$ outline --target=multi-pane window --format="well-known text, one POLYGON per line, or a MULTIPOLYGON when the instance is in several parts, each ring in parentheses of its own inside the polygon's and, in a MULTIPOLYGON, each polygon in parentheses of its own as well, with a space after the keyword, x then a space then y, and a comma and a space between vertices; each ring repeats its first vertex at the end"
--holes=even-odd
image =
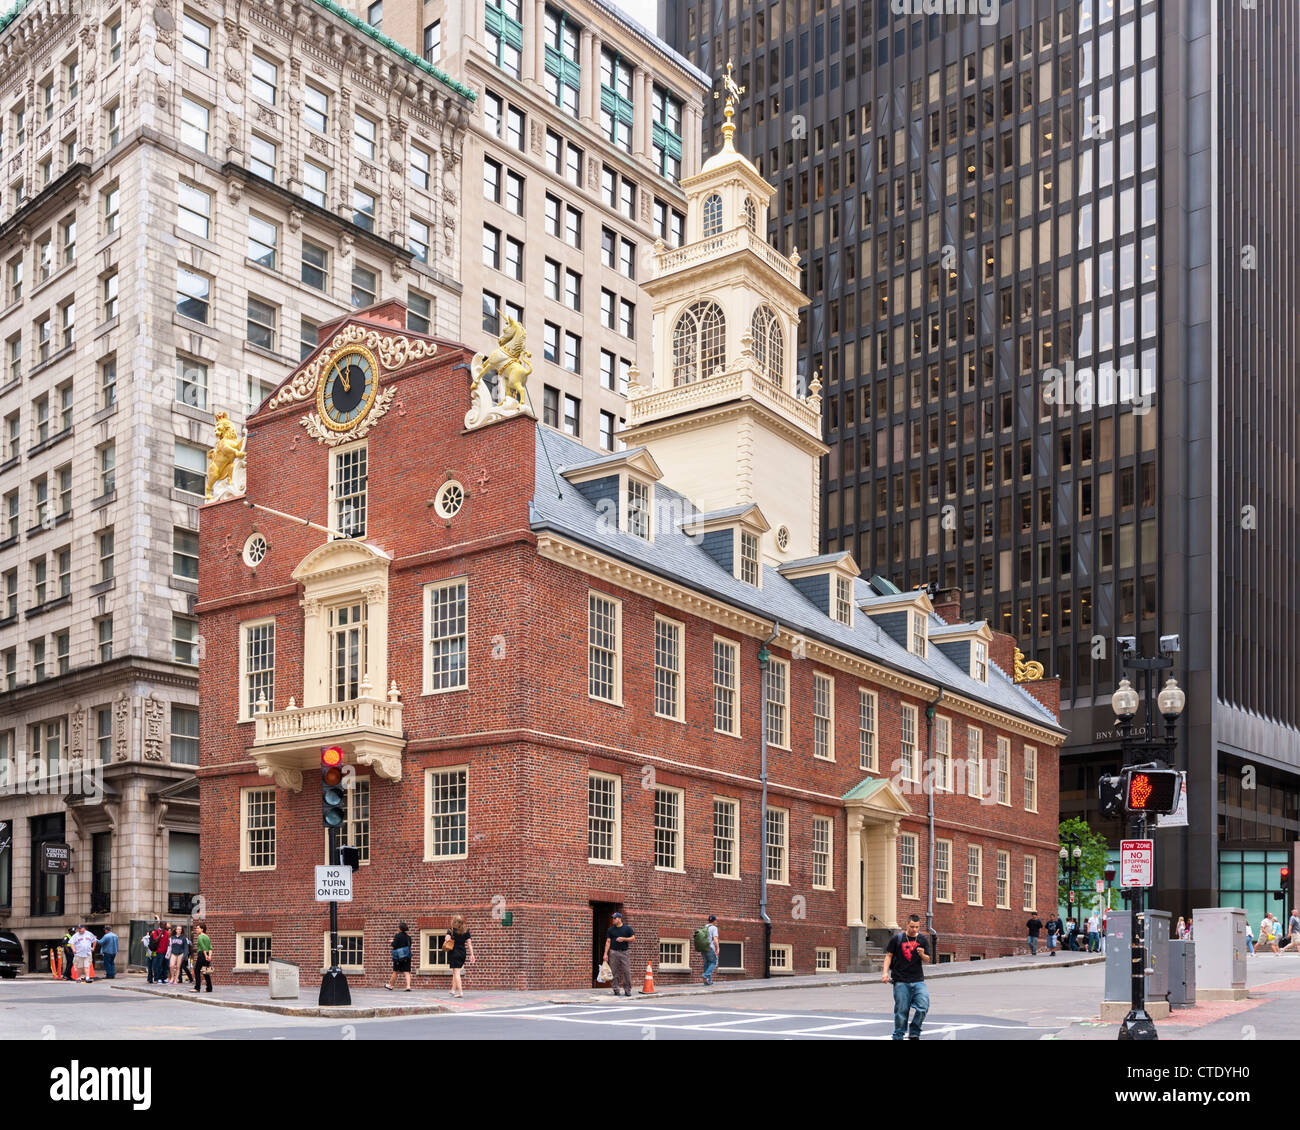
POLYGON ((621 602, 592 591, 589 595, 589 694, 592 698, 615 703, 621 701, 621 602))
POLYGON ((1010 856, 1008 852, 1000 850, 996 852, 996 906, 1000 909, 1006 909, 1010 908, 1009 893, 1009 876, 1010 856))
POLYGON ((98 583, 103 583, 114 580, 114 532, 112 528, 96 532, 97 548, 99 563, 98 583))
POLYGON ((767 707, 765 720, 767 741, 772 745, 784 748, 788 746, 788 680, 789 665, 787 661, 773 658, 768 661, 766 674, 767 696, 767 707))
POLYGON ((441 20, 435 20, 424 28, 423 37, 423 56, 426 62, 437 65, 440 61, 441 53, 441 20))
POLYGON ((197 766, 199 762, 199 710, 173 704, 170 708, 170 724, 169 759, 174 764, 197 766))
POLYGON ((118 316, 119 287, 119 273, 115 271, 103 278, 102 283, 103 320, 107 322, 118 316))
POLYGON ((738 733, 738 686, 739 644, 715 637, 713 641, 713 679, 714 729, 719 732, 734 735, 738 733))
POLYGON ((107 707, 96 709, 96 754, 98 761, 102 764, 108 764, 112 757, 111 749, 112 743, 112 709, 107 707))
POLYGON ((910 624, 909 651, 925 659, 927 653, 927 634, 925 613, 913 610, 909 612, 910 624))
POLYGON ((357 226, 368 232, 374 232, 376 210, 376 199, 373 194, 359 187, 354 186, 353 193, 352 216, 352 222, 357 226))
POLYGON ((304 239, 302 244, 300 277, 302 282, 306 285, 323 292, 328 292, 328 252, 326 248, 304 239))
POLYGON ((120 187, 115 183, 103 190, 101 194, 104 229, 104 234, 108 235, 117 231, 119 215, 120 187))
POLYGON ((273 786, 248 788, 241 791, 243 834, 243 859, 241 869, 274 868, 276 861, 276 791, 273 786))
POLYGON ((770 807, 766 810, 764 823, 765 833, 765 864, 768 883, 779 883, 783 884, 788 882, 788 826, 789 814, 788 810, 770 807))
POLYGON ((205 69, 209 66, 212 30, 210 26, 198 20, 186 13, 182 19, 182 54, 187 60, 197 66, 205 69))
POLYGON ((197 666, 199 657, 198 620, 193 618, 173 614, 172 619, 172 642, 173 660, 178 663, 197 666))
POLYGON ((688 957, 687 942, 683 940, 672 940, 660 938, 659 943, 659 955, 658 966, 661 970, 672 969, 689 970, 690 966, 688 957))
POLYGON ((858 690, 858 768, 875 772, 877 763, 876 759, 876 695, 874 690, 858 690))
POLYGON ((681 790, 663 787, 654 789, 654 867, 678 871, 682 869, 682 834, 681 830, 683 799, 684 795, 681 790))
POLYGON ((547 6, 545 14, 545 88, 552 101, 571 116, 577 117, 581 82, 581 69, 579 53, 579 29, 565 12, 547 6))
POLYGON ((310 161, 304 160, 303 165, 303 194, 304 198, 322 208, 326 207, 329 178, 328 170, 310 161))
POLYGON ((350 786, 345 791, 346 810, 344 822, 340 828, 340 842, 359 849, 359 858, 362 863, 368 863, 370 859, 370 779, 365 777, 352 777, 350 786))
POLYGON ((408 247, 414 259, 419 262, 429 263, 431 240, 429 225, 412 216, 409 220, 408 239, 408 247))
POLYGON ((520 77, 520 65, 523 42, 520 0, 486 0, 485 12, 486 47, 499 68, 505 73, 516 79, 520 77))
POLYGON ((812 822, 812 886, 817 889, 829 889, 832 885, 832 860, 833 822, 831 818, 814 816, 812 822))
POLYGON ((245 934, 237 934, 237 951, 238 969, 262 969, 268 966, 271 955, 272 936, 268 934, 251 935, 245 934))
POLYGON ((199 539, 197 531, 174 527, 173 532, 173 576, 187 580, 198 581, 198 563, 199 539))
MULTIPOLYGON (((20 380, 22 373, 22 336, 19 332, 8 340, 6 353, 8 381, 12 382, 20 380)), ((5 459, 11 458, 16 452, 11 451, 5 455, 5 459)))
POLYGON ((354 264, 351 276, 351 288, 350 303, 355 308, 363 308, 371 305, 375 302, 377 291, 377 272, 358 264, 354 264))
POLYGON ((982 847, 975 845, 968 845, 967 854, 968 858, 967 879, 967 902, 971 905, 982 905, 982 847))
POLYGON ((588 800, 588 857, 590 862, 619 863, 621 855, 620 778, 592 771, 589 775, 588 800))
POLYGON ((1027 911, 1033 911, 1036 907, 1036 857, 1028 855, 1024 858, 1023 881, 1023 897, 1022 908, 1027 911))
MULTIPOLYGON (((565 409, 564 414, 563 428, 566 433, 575 437, 580 434, 580 420, 581 402, 579 398, 566 394, 564 398, 565 409)), ((574 336, 566 333, 566 364, 570 361, 568 348, 570 339, 574 336)), ((568 366, 575 372, 580 371, 569 362, 568 366)))
POLYGON ((467 685, 467 583, 464 579, 425 586, 427 643, 425 693, 462 688, 467 685))
POLYGON ((377 122, 363 114, 354 112, 354 123, 352 149, 356 155, 366 160, 374 160, 376 152, 377 128, 377 122))
POLYGON ((814 758, 834 760, 834 723, 833 718, 834 682, 831 677, 820 673, 813 673, 813 704, 814 758))
POLYGON ((836 575, 834 579, 835 585, 835 618, 838 622, 851 627, 853 606, 852 601, 852 581, 845 577, 836 575))
POLYGON ((683 153, 682 130, 683 102, 660 86, 653 87, 652 120, 652 146, 655 153, 657 169, 661 176, 674 182, 680 179, 683 153))
POLYGON ((739 861, 737 837, 738 825, 738 804, 737 800, 715 797, 713 801, 713 875, 720 877, 739 877, 739 861))
POLYGON ((997 802, 1002 805, 1011 805, 1010 788, 1010 763, 1011 747, 1010 738, 999 736, 997 740, 997 802))
POLYGON ((303 316, 300 320, 300 360, 305 360, 316 348, 319 343, 319 324, 309 318, 303 316))
POLYGON ((271 106, 276 106, 278 83, 278 66, 254 52, 252 57, 249 81, 250 91, 254 97, 271 106))
POLYGON ((902 833, 898 836, 899 878, 899 897, 910 898, 917 898, 918 848, 918 836, 910 833, 902 833))
POLYGON ((1024 758, 1024 805, 1027 812, 1037 812, 1038 795, 1037 780, 1037 750, 1033 747, 1025 745, 1023 754, 1024 758))
POLYGON ((978 682, 987 683, 988 663, 988 649, 987 644, 981 641, 975 641, 972 645, 972 667, 971 674, 978 682))
POLYGON ((656 616, 654 623, 654 710, 657 715, 669 718, 682 719, 682 624, 656 616))
POLYGON ((208 323, 210 314, 211 280, 206 276, 192 272, 182 267, 178 267, 177 280, 177 300, 176 309, 178 314, 204 324, 208 323))
POLYGON ((408 288, 407 315, 407 329, 413 331, 426 334, 430 332, 432 316, 432 298, 408 288))
POLYGON ((252 719, 262 709, 269 711, 275 709, 275 620, 268 620, 243 625, 241 635, 241 661, 243 689, 240 703, 242 720, 252 719))
POLYGON ((911 781, 919 781, 916 746, 918 711, 916 705, 902 704, 900 710, 901 768, 903 779, 911 781))
POLYGON ((250 213, 249 220, 249 229, 247 254, 249 259, 258 265, 272 270, 276 269, 279 225, 250 213))
POLYGON ((633 69, 631 64, 616 53, 602 48, 601 58, 600 120, 602 132, 612 143, 631 153, 633 128, 633 69))
POLYGON ((345 702, 354 700, 360 696, 361 684, 367 670, 367 606, 364 601, 332 607, 328 613, 329 653, 331 668, 329 687, 332 702, 345 702))
POLYGON ((329 101, 329 94, 309 84, 304 84, 304 121, 311 128, 321 133, 328 133, 329 101))
POLYGON ((275 340, 277 308, 249 294, 247 300, 247 321, 246 325, 247 339, 250 344, 269 350, 274 350, 275 340))
POLYGON ((935 844, 935 901, 948 902, 952 901, 951 886, 951 872, 952 842, 948 840, 936 839, 935 844))
POLYGON ((934 720, 935 734, 935 772, 933 784, 936 790, 949 791, 953 790, 952 746, 951 735, 952 731, 951 718, 936 715, 934 720))
POLYGON ((206 154, 208 150, 211 112, 208 107, 187 96, 182 96, 181 128, 180 135, 182 143, 206 154))
MULTIPOLYGON (((105 107, 104 114, 105 131, 109 149, 113 148, 121 142, 122 111, 120 101, 115 101, 105 107)), ((206 145, 206 134, 203 139, 206 145)), ((185 103, 190 103, 187 98, 185 103)))
POLYGON ((427 770, 427 804, 429 819, 427 859, 466 857, 468 845, 467 824, 467 768, 457 768, 446 770, 427 770))
POLYGON ((610 452, 615 451, 615 438, 616 422, 614 414, 605 410, 601 410, 599 422, 599 443, 602 450, 610 452))
POLYGON ((174 446, 174 470, 173 485, 179 490, 202 496, 205 491, 207 461, 205 449, 176 439, 174 446))
POLYGON ((967 764, 966 768, 968 784, 968 796, 984 797, 983 780, 982 730, 974 727, 968 727, 967 736, 967 764))
POLYGON ((408 160, 408 174, 410 182, 418 188, 428 191, 431 185, 432 159, 431 153, 415 145, 410 148, 408 160))
POLYGON ((363 537, 366 529, 367 472, 367 447, 363 444, 334 453, 334 505, 335 529, 341 537, 363 537))
POLYGON ((739 532, 740 550, 740 579, 745 583, 757 587, 759 583, 759 566, 758 539, 755 534, 743 530, 739 532))
POLYGON ((673 329, 672 352, 672 373, 674 386, 712 377, 726 365, 725 319, 720 306, 715 302, 704 300, 693 304, 678 317, 673 329))
POLYGON ((649 540, 651 536, 651 489, 650 485, 634 478, 628 478, 628 532, 636 536, 649 540))

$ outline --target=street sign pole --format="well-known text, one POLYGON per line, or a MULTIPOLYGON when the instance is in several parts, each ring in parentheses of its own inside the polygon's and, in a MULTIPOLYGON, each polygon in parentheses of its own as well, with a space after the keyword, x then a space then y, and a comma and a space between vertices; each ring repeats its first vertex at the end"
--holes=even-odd
MULTIPOLYGON (((346 977, 339 968, 338 927, 337 899, 331 898, 329 904, 331 967, 323 977, 317 1003, 322 1006, 350 1005, 351 1001, 349 988, 346 977)), ((328 866, 338 866, 338 828, 331 825, 328 829, 328 866)))

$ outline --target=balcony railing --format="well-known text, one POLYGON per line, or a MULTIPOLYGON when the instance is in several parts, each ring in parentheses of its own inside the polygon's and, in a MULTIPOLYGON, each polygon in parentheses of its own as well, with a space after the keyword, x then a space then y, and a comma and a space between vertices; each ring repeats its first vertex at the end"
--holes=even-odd
POLYGON ((280 786, 299 790, 302 786, 302 771, 316 764, 321 745, 338 743, 344 749, 347 763, 373 767, 379 775, 391 780, 400 780, 405 739, 402 722, 402 706, 396 685, 392 686, 387 699, 370 695, 368 683, 362 686, 367 693, 352 700, 298 708, 291 698, 289 708, 276 711, 260 710, 254 714, 254 739, 248 751, 263 775, 272 776, 280 786))
POLYGON ((656 261, 658 275, 717 258, 748 248, 793 285, 798 285, 800 272, 799 267, 759 235, 742 226, 675 249, 667 249, 657 254, 656 261))
POLYGON ((820 437, 821 433, 821 408, 795 397, 762 376, 752 363, 743 363, 704 379, 633 395, 629 400, 629 424, 635 426, 688 411, 749 396, 764 403, 791 421, 820 437))
POLYGON ((369 697, 311 707, 298 707, 255 715, 255 746, 304 737, 326 736, 343 731, 366 729, 383 731, 396 735, 402 734, 401 703, 369 697))

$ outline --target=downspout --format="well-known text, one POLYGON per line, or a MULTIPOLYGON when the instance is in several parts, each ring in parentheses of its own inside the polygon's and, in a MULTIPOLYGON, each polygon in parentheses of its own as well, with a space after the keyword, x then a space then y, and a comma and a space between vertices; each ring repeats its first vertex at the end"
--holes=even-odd
MULTIPOLYGON (((932 949, 936 943, 933 927, 934 909, 934 889, 936 873, 935 816, 934 746, 934 720, 937 707, 944 697, 944 692, 941 687, 938 692, 938 697, 928 704, 926 709, 927 729, 927 763, 926 772, 929 777, 928 800, 929 844, 929 875, 926 932, 931 939, 932 949)), ((943 784, 947 785, 946 776, 943 784)))
POLYGON ((763 643, 758 654, 758 661, 760 672, 760 716, 761 760, 760 773, 761 793, 759 842, 760 860, 760 916, 764 924, 763 978, 770 978, 771 920, 767 911, 766 818, 768 791, 766 720, 767 696, 767 673, 770 656, 766 646, 776 639, 780 631, 779 621, 774 621, 773 632, 763 643))

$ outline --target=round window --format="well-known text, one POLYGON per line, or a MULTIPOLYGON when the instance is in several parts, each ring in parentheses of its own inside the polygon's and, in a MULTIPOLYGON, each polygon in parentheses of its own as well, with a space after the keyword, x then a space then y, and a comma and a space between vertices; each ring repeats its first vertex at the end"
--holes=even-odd
POLYGON ((779 549, 784 553, 789 547, 790 536, 788 528, 783 525, 777 530, 776 538, 779 549))
POLYGON ((249 536, 244 545, 242 555, 244 563, 251 568, 255 567, 263 561, 268 551, 269 547, 264 535, 256 532, 249 536))
POLYGON ((435 507, 439 516, 445 519, 449 519, 455 516, 462 508, 465 502, 466 495, 463 486, 454 479, 445 483, 439 490, 435 500, 435 507))

